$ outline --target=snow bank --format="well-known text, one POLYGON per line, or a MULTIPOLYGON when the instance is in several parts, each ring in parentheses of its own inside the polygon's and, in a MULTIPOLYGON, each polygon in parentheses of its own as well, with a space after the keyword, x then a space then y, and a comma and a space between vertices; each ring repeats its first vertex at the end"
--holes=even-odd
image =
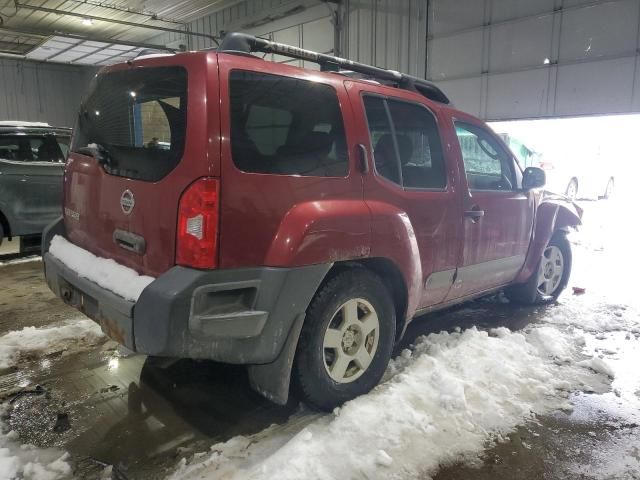
POLYGON ((104 336, 99 326, 93 321, 86 319, 80 319, 67 324, 44 328, 26 327, 21 330, 10 332, 0 337, 0 369, 9 368, 17 364, 21 357, 42 354, 48 354, 66 349, 71 346, 86 345, 93 345, 104 336))
POLYGON ((52 240, 49 252, 82 277, 87 279, 116 294, 128 300, 137 301, 145 287, 153 281, 153 277, 140 275, 134 270, 119 264, 112 259, 101 258, 71 243, 61 236, 56 235, 52 240))
MULTIPOLYGON (((34 446, 20 444, 16 432, 0 432, 0 479, 11 479, 18 478, 28 480, 59 480, 72 478, 72 469, 68 462, 68 454, 57 449, 40 449, 34 446)), ((0 415, 4 416, 6 412, 6 406, 0 406, 0 415)))
POLYGON ((332 415, 313 421, 300 432, 290 434, 290 439, 239 437, 211 447, 212 453, 181 464, 172 479, 185 479, 206 477, 232 479, 277 479, 394 478, 422 478, 436 471, 438 466, 476 455, 493 439, 499 439, 533 415, 570 407, 567 393, 590 383, 601 385, 606 379, 577 363, 585 358, 580 352, 584 342, 579 333, 565 333, 550 326, 535 326, 525 332, 512 332, 504 327, 485 332, 474 328, 461 332, 433 334, 420 338, 412 352, 406 351, 392 362, 390 369, 395 375, 370 393, 348 403, 332 415))
POLYGON ((12 260, 2 261, 0 261, 0 268, 5 267, 3 266, 8 266, 25 263, 28 263, 41 260, 41 256, 29 256, 31 257, 20 258, 12 260))

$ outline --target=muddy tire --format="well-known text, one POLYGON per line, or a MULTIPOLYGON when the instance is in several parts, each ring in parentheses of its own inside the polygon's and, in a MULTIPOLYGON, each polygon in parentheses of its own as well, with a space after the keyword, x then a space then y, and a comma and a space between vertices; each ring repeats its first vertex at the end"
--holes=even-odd
POLYGON ((304 402, 320 410, 330 411, 347 401, 370 391, 380 380, 389 362, 395 338, 396 314, 391 294, 376 275, 362 268, 356 268, 338 274, 321 287, 310 304, 297 348, 292 379, 298 395, 304 402))
POLYGON ((510 300, 517 303, 532 305, 551 303, 555 301, 566 287, 570 277, 572 258, 571 247, 565 232, 557 231, 552 237, 544 251, 533 274, 525 284, 513 286, 505 290, 505 293, 510 300))

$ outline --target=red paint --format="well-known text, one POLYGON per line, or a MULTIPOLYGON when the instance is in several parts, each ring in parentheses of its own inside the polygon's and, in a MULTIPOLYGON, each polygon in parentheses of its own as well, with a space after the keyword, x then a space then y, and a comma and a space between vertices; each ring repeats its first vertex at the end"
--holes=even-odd
POLYGON ((154 184, 109 175, 91 158, 72 153, 67 164, 65 182, 65 206, 81 215, 79 221, 67 218, 65 223, 70 241, 101 256, 111 258, 144 274, 159 275, 176 264, 176 242, 179 199, 190 184, 200 177, 219 177, 218 267, 224 269, 261 266, 286 267, 369 258, 383 258, 391 261, 402 274, 408 294, 407 318, 411 318, 416 310, 527 278, 554 230, 579 223, 580 213, 558 202, 540 202, 540 192, 469 192, 453 119, 459 119, 486 128, 480 120, 411 92, 346 78, 334 73, 323 73, 265 61, 256 57, 198 52, 132 62, 134 66, 120 65, 105 70, 181 64, 188 70, 188 105, 187 140, 183 159, 169 175, 154 184), (231 157, 228 73, 234 68, 320 81, 336 90, 343 116, 349 155, 349 174, 343 178, 307 177, 245 173, 236 168, 231 157), (405 190, 373 173, 373 154, 361 98, 364 91, 421 104, 434 114, 439 128, 446 166, 447 186, 442 190, 405 190), (445 272, 510 257, 523 260, 491 278, 477 278, 457 288, 445 284, 425 289, 425 282, 435 272, 445 272), (119 228, 145 237, 147 252, 141 256, 120 248, 112 241, 113 230, 119 228), (120 209, 120 196, 126 188, 135 194, 136 206, 128 217, 120 209), (477 206, 488 213, 475 224, 463 216, 464 211, 477 206), (368 155, 368 172, 361 171, 358 144, 364 145, 368 155))

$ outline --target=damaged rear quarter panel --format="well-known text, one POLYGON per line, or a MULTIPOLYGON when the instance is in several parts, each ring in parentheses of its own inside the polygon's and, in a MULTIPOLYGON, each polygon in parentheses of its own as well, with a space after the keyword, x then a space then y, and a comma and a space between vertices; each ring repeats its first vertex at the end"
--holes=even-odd
POLYGON ((339 200, 324 200, 306 202, 295 205, 283 218, 271 243, 265 259, 268 266, 297 266, 351 260, 368 256, 370 252, 370 237, 369 210, 362 200, 339 200))

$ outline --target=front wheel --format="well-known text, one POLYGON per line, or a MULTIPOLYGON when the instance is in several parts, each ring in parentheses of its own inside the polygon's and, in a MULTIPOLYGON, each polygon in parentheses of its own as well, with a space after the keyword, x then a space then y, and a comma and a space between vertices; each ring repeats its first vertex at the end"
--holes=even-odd
POLYGON ((555 301, 566 287, 570 276, 572 261, 571 246, 564 232, 559 231, 554 234, 543 252, 536 270, 525 284, 511 287, 505 292, 510 300, 520 303, 529 304, 543 304, 555 301))
POLYGON ((294 364, 293 379, 303 401, 319 409, 329 411, 347 401, 370 391, 380 380, 389 362, 395 338, 395 310, 393 300, 387 288, 376 275, 364 269, 357 268, 337 274, 319 290, 309 307, 298 345, 294 364))

